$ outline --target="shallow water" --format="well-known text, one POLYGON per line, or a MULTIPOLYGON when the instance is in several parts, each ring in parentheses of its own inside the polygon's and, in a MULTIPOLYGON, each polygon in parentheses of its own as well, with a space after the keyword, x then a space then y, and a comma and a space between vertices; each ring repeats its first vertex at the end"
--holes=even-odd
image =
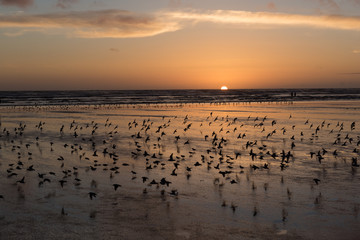
POLYGON ((66 239, 112 239, 216 239, 220 238, 233 239, 314 239, 357 239, 358 215, 360 204, 359 168, 352 165, 352 158, 358 158, 360 101, 335 101, 331 102, 299 102, 291 104, 196 104, 122 108, 108 107, 96 108, 76 106, 64 108, 6 109, 1 109, 0 196, 0 239, 66 239), (282 150, 292 155, 281 169, 282 150), (163 177, 170 182, 169 186, 149 183, 154 179, 158 184, 163 177), (93 192, 98 195, 91 201, 88 192, 93 192), (174 163, 179 163, 176 175, 171 175, 175 168, 174 163), (113 187, 114 183, 122 185, 115 192, 113 187), (116 157, 102 153, 105 148, 116 157), (252 150, 256 155, 253 160, 248 153, 252 150), (223 177, 218 171, 231 171, 223 177), (218 138, 212 145, 213 131, 218 138), (19 130, 20 123, 26 126, 23 132, 19 130), (44 178, 39 178, 38 173, 45 173, 44 178), (64 187, 60 185, 59 180, 65 180, 64 187), (51 182, 38 183, 48 178, 51 182), (316 155, 322 155, 321 164, 316 155), (16 182, 25 177, 25 183, 16 182), (32 165, 35 171, 26 170, 32 165), (144 150, 151 155, 144 157, 144 150), (354 121, 356 129, 350 129, 354 121), (174 161, 168 161, 172 153, 174 161), (314 178, 321 180, 316 185, 314 178), (64 125, 62 134, 59 128, 64 125), (315 153, 311 159, 310 151, 315 153), (142 177, 148 177, 144 183, 142 177))
POLYGON ((318 89, 231 89, 226 91, 222 91, 217 89, 177 90, 101 90, 67 91, 0 91, 0 106, 37 106, 84 105, 103 105, 109 104, 113 105, 154 104, 177 104, 200 103, 218 103, 241 102, 286 102, 330 100, 360 100, 360 88, 320 88, 318 89))

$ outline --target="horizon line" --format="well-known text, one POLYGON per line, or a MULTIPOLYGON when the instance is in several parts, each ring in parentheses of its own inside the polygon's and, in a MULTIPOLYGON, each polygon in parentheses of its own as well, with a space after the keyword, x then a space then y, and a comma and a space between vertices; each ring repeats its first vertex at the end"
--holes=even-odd
POLYGON ((222 90, 219 88, 199 89, 201 88, 187 89, 182 89, 178 88, 170 89, 59 89, 37 90, 0 90, 0 92, 59 92, 74 91, 72 92, 79 91, 187 91, 191 90, 202 91, 213 90, 227 92, 227 91, 240 90, 307 90, 328 89, 360 89, 360 87, 354 87, 356 88, 350 87, 309 87, 293 88, 281 87, 279 88, 228 88, 228 90, 222 90))

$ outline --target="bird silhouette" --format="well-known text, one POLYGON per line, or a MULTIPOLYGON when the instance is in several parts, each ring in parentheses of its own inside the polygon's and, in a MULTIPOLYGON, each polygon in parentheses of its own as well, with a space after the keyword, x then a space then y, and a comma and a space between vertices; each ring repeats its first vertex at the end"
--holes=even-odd
POLYGON ((319 184, 320 180, 321 179, 315 178, 313 180, 316 184, 317 186, 319 184))
POLYGON ((121 186, 120 184, 113 184, 114 190, 116 191, 118 187, 122 187, 121 186))
POLYGON ((89 192, 88 194, 90 198, 90 200, 94 200, 92 199, 94 198, 98 195, 97 194, 93 192, 89 192))
POLYGON ((21 183, 24 184, 25 182, 25 175, 22 179, 17 181, 17 183, 21 183))
POLYGON ((61 179, 63 180, 59 180, 59 182, 62 188, 63 188, 64 184, 68 181, 61 179))

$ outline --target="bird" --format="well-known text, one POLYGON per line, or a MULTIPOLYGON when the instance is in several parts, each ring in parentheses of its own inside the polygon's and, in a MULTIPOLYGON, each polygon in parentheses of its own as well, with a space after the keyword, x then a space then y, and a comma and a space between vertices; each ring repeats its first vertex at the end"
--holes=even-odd
POLYGON ((319 184, 320 180, 321 179, 315 178, 313 180, 316 184, 317 186, 319 184))
POLYGON ((155 180, 154 178, 150 183, 151 185, 155 185, 158 184, 155 180))
MULTIPOLYGON (((237 206, 233 203, 232 202, 230 208, 232 209, 233 213, 235 213, 237 206)), ((224 205, 224 202, 223 203, 224 205)))
POLYGON ((171 174, 173 176, 177 176, 176 169, 178 168, 173 169, 173 170, 171 174))
POLYGON ((90 200, 94 200, 92 199, 97 196, 97 194, 93 192, 89 192, 88 194, 90 198, 90 200))
POLYGON ((172 183, 171 182, 166 180, 167 179, 163 178, 160 180, 160 184, 163 185, 170 186, 168 185, 172 183))
POLYGON ((120 184, 113 184, 114 190, 116 191, 118 187, 122 187, 121 186, 120 184))
POLYGON ((62 207, 61 214, 62 215, 64 216, 69 215, 65 212, 64 207, 62 207))
POLYGON ((171 190, 171 192, 169 194, 173 196, 178 196, 178 191, 176 190, 171 190))
POLYGON ((21 183, 24 184, 25 182, 25 175, 22 179, 17 181, 17 183, 21 183))
POLYGON ((62 188, 63 188, 65 182, 66 183, 68 181, 61 179, 63 180, 59 180, 59 182, 62 188))
POLYGON ((254 218, 258 213, 258 209, 257 211, 256 205, 253 210, 253 214, 254 218))
POLYGON ((47 174, 42 174, 38 173, 38 177, 41 178, 45 178, 43 177, 47 174))

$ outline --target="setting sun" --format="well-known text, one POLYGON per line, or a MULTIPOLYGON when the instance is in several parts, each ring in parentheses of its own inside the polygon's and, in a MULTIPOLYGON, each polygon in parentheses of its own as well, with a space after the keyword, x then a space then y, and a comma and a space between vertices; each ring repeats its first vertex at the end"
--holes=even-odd
POLYGON ((221 90, 228 90, 228 87, 227 86, 223 86, 222 85, 221 90))

